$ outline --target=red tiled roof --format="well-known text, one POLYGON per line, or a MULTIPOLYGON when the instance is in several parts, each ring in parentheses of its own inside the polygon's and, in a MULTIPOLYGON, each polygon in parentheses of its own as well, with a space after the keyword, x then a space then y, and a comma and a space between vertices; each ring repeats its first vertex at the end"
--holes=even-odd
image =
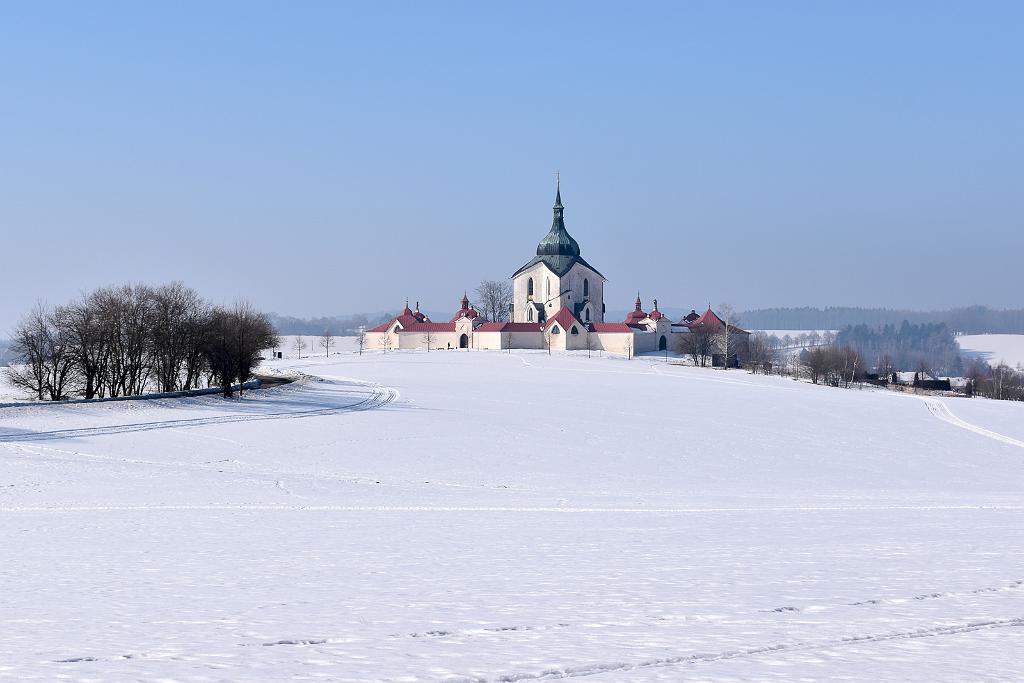
POLYGON ((482 324, 476 328, 476 332, 540 332, 541 328, 540 324, 536 323, 493 322, 488 322, 482 324))
POLYGON ((420 332, 454 332, 456 328, 455 323, 419 322, 402 330, 402 332, 409 332, 413 333, 420 332))
POLYGON ((473 308, 469 308, 467 309, 461 309, 455 313, 453 317, 450 322, 454 322, 462 317, 466 317, 470 319, 474 319, 478 317, 479 313, 473 308))
POLYGON ((568 330, 574 325, 582 326, 582 324, 573 314, 569 308, 563 306, 554 317, 550 318, 543 324, 543 329, 547 330, 557 322, 563 329, 568 330))
POLYGON ((480 314, 471 306, 467 295, 464 292, 464 295, 460 302, 461 308, 457 311, 449 322, 454 322, 465 316, 470 319, 476 319, 480 314))
POLYGON ((402 314, 385 323, 373 328, 366 330, 366 332, 379 333, 385 332, 392 328, 396 322, 400 324, 404 331, 408 328, 413 325, 421 324, 406 306, 402 314))
MULTIPOLYGON (((709 307, 706 312, 697 318, 689 322, 684 323, 691 331, 713 333, 720 333, 725 326, 725 322, 710 309, 709 307)), ((749 332, 731 324, 728 326, 730 333, 745 334, 750 334, 749 332)), ((691 316, 687 316, 684 320, 688 319, 691 316)))
POLYGON ((589 331, 597 333, 630 333, 634 332, 634 328, 624 323, 591 323, 589 326, 589 331))

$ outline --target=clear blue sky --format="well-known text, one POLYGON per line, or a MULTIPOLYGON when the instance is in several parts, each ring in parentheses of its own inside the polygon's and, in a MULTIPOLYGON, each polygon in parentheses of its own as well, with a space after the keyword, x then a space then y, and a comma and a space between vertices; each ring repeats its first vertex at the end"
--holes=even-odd
POLYGON ((482 278, 505 278, 529 258, 549 225, 555 170, 561 169, 567 224, 587 259, 608 276, 608 308, 628 308, 637 290, 676 308, 728 301, 738 309, 778 305, 878 305, 923 308, 974 303, 1021 307, 1024 229, 1024 3, 839 2, 635 3, 48 3, 8 2, 0 18, 0 287, 0 329, 7 330, 37 296, 56 304, 98 284, 182 279, 219 302, 245 297, 267 310, 303 315, 374 311, 419 298, 430 310, 447 310, 482 278))

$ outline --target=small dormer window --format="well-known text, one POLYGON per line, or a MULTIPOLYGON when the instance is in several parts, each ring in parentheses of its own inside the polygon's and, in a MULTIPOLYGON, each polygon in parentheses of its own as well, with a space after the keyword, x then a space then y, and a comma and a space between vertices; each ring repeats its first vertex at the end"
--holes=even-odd
MULTIPOLYGON (((529 322, 533 322, 534 320, 533 308, 529 308, 527 312, 527 321, 529 322)), ((531 283, 532 285, 532 281, 531 279, 531 283)))
POLYGON ((575 325, 571 328, 570 333, 573 335, 578 335, 579 333, 577 328, 575 325))
POLYGON ((551 334, 560 334, 561 331, 557 325, 556 325, 551 328, 551 334))
POLYGON ((590 316, 590 312, 589 305, 584 311, 584 322, 589 322, 591 318, 590 316))
POLYGON ((399 325, 396 324, 393 330, 393 333, 397 334, 400 330, 401 329, 399 325))

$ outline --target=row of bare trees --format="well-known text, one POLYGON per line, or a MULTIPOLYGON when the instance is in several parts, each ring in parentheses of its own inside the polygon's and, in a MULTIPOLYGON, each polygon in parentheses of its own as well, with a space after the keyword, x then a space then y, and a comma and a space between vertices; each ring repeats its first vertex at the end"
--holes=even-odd
POLYGON ((802 352, 800 356, 800 365, 805 371, 808 378, 815 384, 825 384, 830 386, 847 388, 856 381, 863 381, 865 370, 865 363, 861 355, 855 348, 848 346, 821 346, 802 352))
POLYGON ((1024 401, 1024 366, 1019 365, 1014 369, 1004 362, 994 366, 981 359, 976 359, 968 365, 966 373, 968 381, 967 389, 969 394, 1000 400, 1024 401))
POLYGON ((225 396, 232 396, 232 383, 249 381, 264 349, 278 345, 277 335, 267 316, 243 301, 230 308, 211 305, 192 289, 178 282, 155 286, 135 284, 97 289, 68 304, 50 308, 38 303, 15 327, 11 348, 17 359, 5 371, 10 382, 41 400, 58 400, 78 396, 86 399, 138 395, 151 391, 188 390, 205 386, 222 386, 225 396))

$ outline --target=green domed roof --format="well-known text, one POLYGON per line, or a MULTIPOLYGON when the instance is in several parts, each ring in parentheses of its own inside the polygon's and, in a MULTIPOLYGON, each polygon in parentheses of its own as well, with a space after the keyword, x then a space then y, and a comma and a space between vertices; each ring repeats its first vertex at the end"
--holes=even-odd
POLYGON ((557 276, 562 276, 570 270, 575 263, 581 263, 599 276, 604 277, 580 256, 581 252, 579 244, 566 230, 563 216, 564 208, 560 199, 560 182, 557 187, 551 228, 538 244, 536 251, 536 257, 514 273, 512 277, 542 261, 557 276))
POLYGON ((564 208, 561 203, 560 186, 556 189, 556 199, 553 209, 554 213, 552 225, 549 231, 539 243, 536 252, 537 256, 561 256, 578 257, 580 253, 580 248, 578 243, 566 230, 563 217, 564 208))

